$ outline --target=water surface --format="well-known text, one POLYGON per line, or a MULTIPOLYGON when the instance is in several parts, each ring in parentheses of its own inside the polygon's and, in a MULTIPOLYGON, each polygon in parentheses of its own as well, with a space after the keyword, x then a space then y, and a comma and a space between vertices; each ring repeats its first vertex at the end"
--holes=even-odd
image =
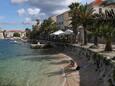
POLYGON ((62 86, 63 80, 60 79, 60 76, 54 75, 50 76, 49 74, 55 71, 59 70, 59 67, 55 65, 53 65, 50 63, 56 59, 52 59, 52 55, 58 52, 53 49, 46 50, 40 49, 30 49, 29 44, 27 44, 20 42, 17 44, 10 40, 0 40, 0 86, 62 86))

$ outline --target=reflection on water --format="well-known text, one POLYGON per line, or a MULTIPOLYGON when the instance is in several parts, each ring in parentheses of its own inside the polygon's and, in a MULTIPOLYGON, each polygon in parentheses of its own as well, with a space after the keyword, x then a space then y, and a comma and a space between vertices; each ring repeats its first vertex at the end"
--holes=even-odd
POLYGON ((57 65, 51 64, 53 60, 55 60, 52 55, 58 52, 54 50, 56 49, 44 50, 40 49, 36 50, 32 49, 29 48, 28 44, 21 43, 17 44, 12 43, 10 40, 0 40, 0 86, 61 86, 62 81, 59 76, 55 76, 49 77, 49 74, 47 74, 54 71, 58 71, 56 70, 59 69, 57 65))

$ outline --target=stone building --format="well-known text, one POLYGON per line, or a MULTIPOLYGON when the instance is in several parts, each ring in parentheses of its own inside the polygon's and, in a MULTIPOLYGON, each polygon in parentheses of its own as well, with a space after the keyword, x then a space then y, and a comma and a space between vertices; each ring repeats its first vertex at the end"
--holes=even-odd
POLYGON ((96 0, 89 4, 91 6, 95 9, 95 11, 94 13, 106 12, 104 11, 107 10, 113 9, 115 12, 115 2, 113 2, 110 0, 111 1, 107 0, 96 0))
POLYGON ((0 32, 0 39, 4 39, 3 31, 1 29, 0 32))
POLYGON ((57 16, 53 16, 49 17, 49 18, 55 22, 57 22, 57 16))
POLYGON ((70 22, 71 24, 71 19, 70 21, 71 17, 69 15, 69 11, 67 11, 59 15, 57 15, 57 27, 60 29, 65 30, 66 29, 70 29, 71 27, 70 22))
POLYGON ((20 38, 25 38, 26 36, 26 32, 21 30, 8 30, 10 31, 6 31, 6 37, 9 38, 13 38, 14 33, 19 33, 20 34, 20 38))

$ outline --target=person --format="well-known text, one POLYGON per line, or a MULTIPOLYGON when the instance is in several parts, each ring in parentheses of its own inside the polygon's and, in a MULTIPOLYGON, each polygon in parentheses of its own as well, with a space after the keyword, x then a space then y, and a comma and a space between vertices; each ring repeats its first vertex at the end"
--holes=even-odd
POLYGON ((80 66, 79 65, 75 65, 77 64, 72 60, 70 60, 70 67, 75 68, 75 70, 80 70, 80 66))
POLYGON ((75 66, 75 62, 72 60, 70 60, 70 66, 73 67, 75 66))

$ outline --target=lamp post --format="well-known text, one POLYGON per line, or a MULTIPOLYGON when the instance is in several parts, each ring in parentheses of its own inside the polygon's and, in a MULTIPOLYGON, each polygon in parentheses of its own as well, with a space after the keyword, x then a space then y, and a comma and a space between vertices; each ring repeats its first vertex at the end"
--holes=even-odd
POLYGON ((79 31, 78 36, 78 41, 81 45, 84 44, 84 28, 81 24, 78 28, 78 33, 79 31))

